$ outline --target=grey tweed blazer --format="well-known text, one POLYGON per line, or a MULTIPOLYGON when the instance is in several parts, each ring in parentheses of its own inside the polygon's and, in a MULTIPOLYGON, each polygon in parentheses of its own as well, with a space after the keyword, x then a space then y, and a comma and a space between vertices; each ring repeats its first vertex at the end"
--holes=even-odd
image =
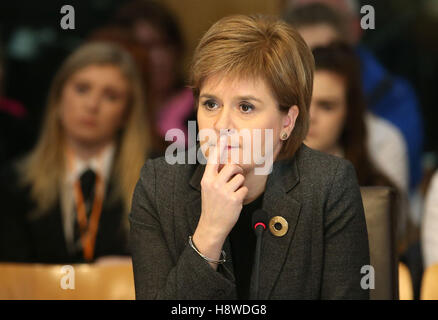
MULTIPOLYGON (((369 252, 367 231, 361 196, 354 168, 348 161, 310 149, 303 144, 292 158, 275 162, 272 173, 268 177, 263 202, 263 209, 268 212, 268 217, 281 216, 287 220, 289 227, 288 232, 282 237, 275 236, 268 230, 264 232, 260 268, 259 299, 369 299, 369 291, 361 288, 361 267, 369 264, 369 252)), ((232 261, 228 260, 215 271, 188 245, 188 237, 194 233, 201 213, 201 189, 200 184, 205 165, 170 165, 162 158, 148 160, 142 169, 134 194, 130 219, 131 225, 130 244, 133 261, 136 299, 236 299, 236 292, 232 261)), ((232 257, 228 238, 223 246, 227 256, 232 257)))

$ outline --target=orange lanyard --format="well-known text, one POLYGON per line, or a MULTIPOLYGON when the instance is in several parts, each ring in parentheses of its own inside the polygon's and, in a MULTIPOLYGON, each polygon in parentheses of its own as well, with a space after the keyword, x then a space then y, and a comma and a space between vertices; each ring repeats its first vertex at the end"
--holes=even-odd
POLYGON ((99 175, 96 175, 95 194, 89 222, 87 218, 85 204, 79 180, 75 182, 76 205, 77 213, 77 221, 79 226, 81 242, 83 249, 83 255, 85 260, 89 261, 93 260, 97 233, 99 225, 99 222, 102 210, 104 191, 103 182, 99 175))

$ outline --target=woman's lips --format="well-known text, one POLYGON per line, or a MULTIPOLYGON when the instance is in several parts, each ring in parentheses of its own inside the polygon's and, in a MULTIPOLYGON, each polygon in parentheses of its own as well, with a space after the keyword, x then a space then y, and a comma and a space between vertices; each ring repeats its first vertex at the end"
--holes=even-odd
POLYGON ((95 126, 97 125, 97 121, 94 119, 83 119, 82 118, 81 123, 87 126, 95 126))
MULTIPOLYGON (((238 146, 227 145, 228 150, 229 149, 240 148, 240 146, 236 145, 238 146)), ((215 147, 218 145, 216 144, 208 144, 209 147, 215 147)))

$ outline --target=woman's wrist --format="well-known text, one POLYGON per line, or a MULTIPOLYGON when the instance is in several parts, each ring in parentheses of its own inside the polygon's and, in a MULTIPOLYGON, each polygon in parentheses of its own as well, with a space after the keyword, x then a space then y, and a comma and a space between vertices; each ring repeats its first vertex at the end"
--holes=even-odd
MULTIPOLYGON (((201 254, 210 258, 214 260, 220 260, 223 245, 226 239, 220 236, 216 236, 206 230, 203 230, 202 227, 198 226, 193 235, 192 239, 193 243, 201 254)), ((218 264, 209 264, 216 270, 218 264)))
POLYGON ((195 232, 210 244, 213 245, 217 244, 222 246, 228 234, 230 232, 224 229, 224 223, 219 226, 216 226, 205 218, 206 214, 202 213, 195 232))
POLYGON ((193 241, 192 236, 189 236, 189 244, 196 253, 209 263, 218 264, 222 264, 226 262, 226 254, 223 249, 222 251, 222 258, 219 260, 212 259, 202 254, 197 248, 194 244, 193 241))

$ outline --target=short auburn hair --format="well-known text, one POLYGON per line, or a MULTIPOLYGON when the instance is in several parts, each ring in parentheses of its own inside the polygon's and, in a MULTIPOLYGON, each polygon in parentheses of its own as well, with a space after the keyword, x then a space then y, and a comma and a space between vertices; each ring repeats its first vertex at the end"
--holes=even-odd
POLYGON ((314 60, 312 53, 299 33, 286 23, 274 17, 261 15, 235 15, 223 18, 214 24, 203 36, 195 51, 190 72, 190 87, 192 88, 195 100, 198 101, 201 88, 207 78, 220 74, 238 78, 255 79, 260 78, 264 80, 277 100, 280 111, 287 113, 290 107, 297 105, 299 112, 294 129, 289 139, 285 141, 278 158, 289 158, 293 156, 306 137, 309 125, 309 111, 313 87, 314 60))

